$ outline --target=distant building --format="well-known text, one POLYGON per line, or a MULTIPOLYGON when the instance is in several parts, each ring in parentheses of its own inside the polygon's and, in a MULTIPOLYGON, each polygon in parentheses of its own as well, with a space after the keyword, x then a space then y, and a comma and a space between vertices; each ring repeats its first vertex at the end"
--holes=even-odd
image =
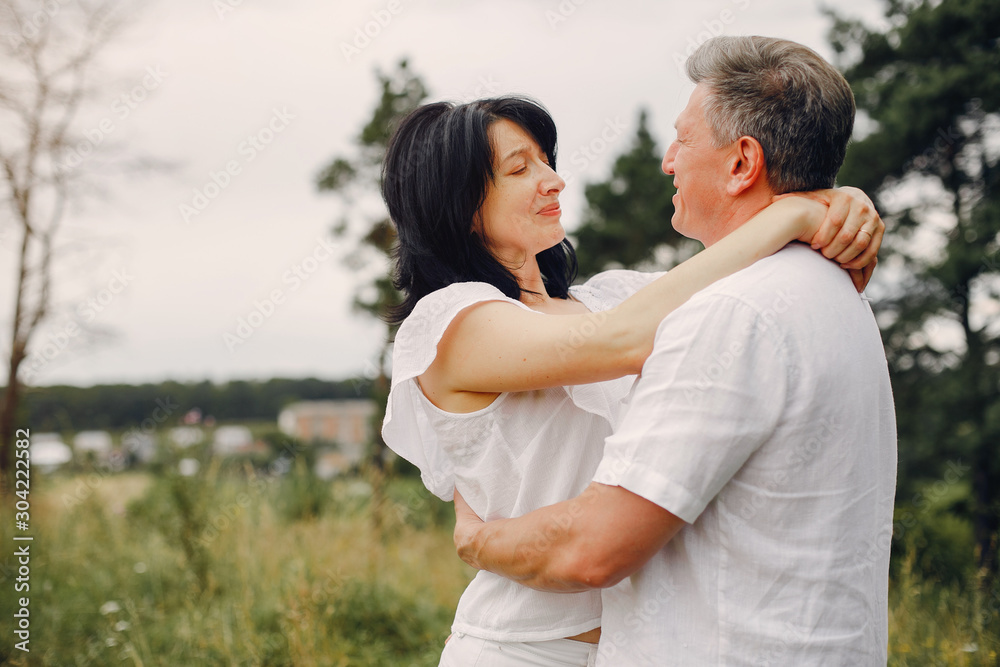
POLYGON ((77 455, 81 455, 87 452, 93 452, 95 456, 100 457, 108 455, 113 450, 113 444, 111 435, 106 431, 81 431, 74 436, 73 443, 73 447, 77 455))
POLYGON ((30 459, 31 467, 39 469, 43 473, 53 472, 66 463, 72 460, 73 454, 71 448, 63 442, 61 436, 55 433, 36 433, 30 439, 30 459))
POLYGON ((314 473, 320 480, 328 481, 341 474, 346 472, 350 469, 352 464, 345 455, 337 451, 325 451, 318 455, 314 468, 314 473))
POLYGON ((133 429, 122 435, 121 440, 122 447, 131 464, 147 464, 153 461, 156 455, 157 450, 156 439, 150 434, 142 432, 137 429, 133 429))
POLYGON ((216 428, 213 438, 213 452, 218 455, 226 455, 246 452, 252 450, 254 445, 254 439, 248 427, 237 425, 227 425, 216 428))
POLYGON ((323 443, 335 443, 340 446, 340 451, 352 464, 361 460, 366 445, 371 437, 371 421, 376 409, 375 402, 368 400, 330 400, 328 401, 304 401, 291 404, 281 411, 278 418, 279 429, 287 435, 306 442, 323 443))
POLYGON ((202 429, 196 426, 179 426, 171 429, 168 433, 168 438, 177 448, 186 448, 200 443, 204 441, 205 435, 202 429))

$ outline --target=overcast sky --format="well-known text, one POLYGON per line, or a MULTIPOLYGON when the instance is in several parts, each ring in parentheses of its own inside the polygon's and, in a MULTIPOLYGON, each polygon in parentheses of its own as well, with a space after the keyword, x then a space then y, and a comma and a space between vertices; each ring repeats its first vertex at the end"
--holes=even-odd
MULTIPOLYGON (((390 70, 405 56, 436 99, 464 100, 503 93, 530 94, 550 108, 560 132, 560 169, 569 184, 562 197, 564 223, 571 232, 581 218, 583 183, 605 177, 614 157, 629 145, 640 106, 649 109, 653 134, 664 148, 673 137, 672 123, 692 88, 678 67, 688 52, 711 34, 762 34, 795 39, 832 58, 825 36, 829 22, 810 0, 704 0, 700 2, 661 2, 650 0, 508 0, 504 2, 428 0, 326 2, 298 0, 201 0, 147 5, 126 34, 108 49, 103 63, 109 85, 78 125, 96 141, 176 165, 174 169, 105 180, 104 195, 70 211, 64 241, 78 248, 62 270, 56 292, 57 314, 35 341, 36 354, 47 344, 49 356, 30 377, 31 384, 257 379, 312 376, 337 380, 362 373, 375 357, 384 328, 349 308, 359 277, 343 265, 350 245, 329 235, 345 208, 335 196, 315 192, 315 175, 334 155, 352 156, 352 140, 369 117, 377 98, 374 69, 390 70), (75 324, 107 330, 115 337, 95 346, 66 334, 75 324)), ((14 247, 19 239, 7 222, 0 222, 0 275, 0 326, 8 336, 14 285, 14 247)), ((867 0, 839 0, 837 11, 879 25, 880 9, 867 0)))

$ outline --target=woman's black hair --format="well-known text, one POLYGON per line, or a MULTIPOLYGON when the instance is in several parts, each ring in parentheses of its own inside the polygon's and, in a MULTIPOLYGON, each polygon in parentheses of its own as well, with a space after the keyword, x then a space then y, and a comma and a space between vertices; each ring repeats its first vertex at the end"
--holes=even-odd
MULTIPOLYGON (((494 152, 488 129, 495 122, 504 118, 517 124, 535 139, 554 170, 556 165, 556 127, 550 115, 539 103, 526 98, 507 96, 457 104, 444 102, 428 104, 415 110, 402 121, 390 141, 382 170, 382 194, 398 235, 394 259, 393 284, 405 294, 402 303, 389 311, 386 320, 398 324, 408 316, 422 296, 457 282, 479 281, 491 284, 511 299, 519 299, 523 291, 516 277, 490 254, 473 225, 494 175, 494 152)), ((535 255, 549 297, 565 298, 578 270, 575 253, 570 243, 566 240, 535 255)))

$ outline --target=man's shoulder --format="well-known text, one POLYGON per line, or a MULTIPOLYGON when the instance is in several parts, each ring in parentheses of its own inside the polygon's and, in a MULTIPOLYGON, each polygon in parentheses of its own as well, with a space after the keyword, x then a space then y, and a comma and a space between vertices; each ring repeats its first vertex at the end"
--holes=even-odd
POLYGON ((699 292, 663 320, 657 332, 657 340, 668 330, 679 328, 696 328, 715 331, 720 335, 735 336, 742 331, 766 331, 780 339, 803 327, 820 328, 860 325, 873 318, 870 307, 855 289, 848 273, 818 252, 803 244, 793 243, 771 256, 761 259, 749 267, 720 280, 699 292))
POLYGON ((845 293, 859 299, 847 272, 818 252, 801 243, 791 243, 777 253, 759 260, 747 268, 721 279, 700 292, 692 299, 720 297, 730 297, 752 304, 762 299, 770 302, 776 294, 789 290, 816 294, 845 293))

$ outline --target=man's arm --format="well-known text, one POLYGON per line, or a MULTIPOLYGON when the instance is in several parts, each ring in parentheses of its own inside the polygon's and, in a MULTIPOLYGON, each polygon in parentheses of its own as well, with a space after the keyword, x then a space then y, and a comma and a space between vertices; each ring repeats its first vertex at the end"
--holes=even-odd
POLYGON ((784 408, 789 361, 776 329, 776 319, 801 297, 798 285, 787 287, 780 303, 763 311, 729 294, 700 295, 665 319, 659 328, 655 349, 644 366, 629 408, 617 431, 605 441, 604 457, 589 487, 580 496, 515 518, 482 523, 456 494, 456 548, 464 561, 536 589, 567 592, 612 586, 639 569, 678 532, 685 522, 694 522, 712 499, 773 432, 784 408))
POLYGON ((543 508, 517 518, 483 522, 455 492, 456 524, 454 539, 459 556, 473 567, 493 572, 534 589, 557 592, 572 592, 612 586, 639 569, 685 525, 684 521, 655 504, 619 486, 610 486, 594 482, 576 498, 543 508))

